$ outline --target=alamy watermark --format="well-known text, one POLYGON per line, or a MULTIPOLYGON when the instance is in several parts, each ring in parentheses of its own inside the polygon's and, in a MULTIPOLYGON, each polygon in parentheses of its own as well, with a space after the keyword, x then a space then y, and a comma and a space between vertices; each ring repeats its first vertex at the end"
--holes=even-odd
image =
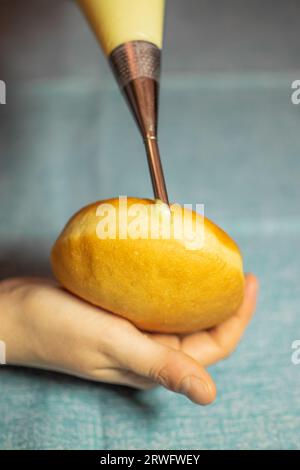
POLYGON ((300 363, 300 339, 298 339, 293 341, 291 347, 293 350, 293 352, 291 356, 291 362, 295 365, 299 365, 300 363))
POLYGON ((292 90, 294 90, 291 95, 291 100, 294 105, 299 105, 300 103, 300 80, 294 80, 291 85, 292 90))
POLYGON ((96 210, 96 215, 99 219, 96 228, 96 234, 99 239, 116 239, 121 240, 128 239, 139 240, 137 239, 150 240, 179 240, 189 250, 197 250, 204 246, 204 204, 195 204, 195 212, 192 204, 185 204, 182 206, 178 204, 172 204, 168 205, 158 200, 153 203, 147 203, 128 201, 127 196, 119 196, 118 200, 113 202, 107 201, 99 204, 96 210))
POLYGON ((6 345, 4 341, 0 340, 0 365, 5 365, 6 363, 6 345))
POLYGON ((4 81, 2 80, 0 80, 0 104, 6 104, 6 85, 4 81))

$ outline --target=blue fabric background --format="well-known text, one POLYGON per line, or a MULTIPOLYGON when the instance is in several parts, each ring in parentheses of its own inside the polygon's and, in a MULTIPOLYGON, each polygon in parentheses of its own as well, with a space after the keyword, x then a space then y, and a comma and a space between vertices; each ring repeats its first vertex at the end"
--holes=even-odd
MULTIPOLYGON (((300 185, 300 106, 292 105, 290 98, 292 77, 283 75, 207 76, 192 76, 164 80, 161 99, 160 134, 162 156, 171 200, 188 203, 205 203, 205 213, 233 236, 243 251, 246 270, 256 273, 261 281, 261 292, 256 316, 238 349, 231 358, 211 368, 218 387, 218 397, 214 404, 206 408, 198 407, 184 398, 161 389, 148 392, 137 392, 127 388, 97 384, 54 373, 18 368, 0 367, 0 449, 7 449, 165 449, 293 449, 300 448, 300 367, 291 363, 292 341, 300 338, 300 254, 300 185)), ((64 80, 17 85, 9 92, 7 105, 0 107, 1 118, 0 139, 1 164, 0 187, 1 213, 0 226, 1 278, 18 274, 49 275, 48 253, 52 243, 70 215, 83 205, 94 200, 122 194, 152 197, 143 147, 132 120, 114 85, 105 83, 100 87, 92 82, 64 80)))

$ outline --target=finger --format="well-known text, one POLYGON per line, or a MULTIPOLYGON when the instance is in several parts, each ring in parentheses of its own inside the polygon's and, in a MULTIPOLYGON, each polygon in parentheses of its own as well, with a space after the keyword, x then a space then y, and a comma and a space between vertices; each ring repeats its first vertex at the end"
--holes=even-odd
POLYGON ((222 350, 229 352, 237 345, 253 315, 255 310, 258 286, 258 282, 256 278, 253 274, 248 274, 246 278, 246 282, 244 299, 242 304, 235 315, 234 315, 222 323, 211 330, 210 333, 213 338, 222 350))
POLYGON ((110 349, 110 354, 113 354, 120 367, 127 369, 134 373, 157 383, 172 391, 184 394, 191 400, 196 403, 204 405, 211 403, 215 399, 216 391, 214 383, 208 372, 193 359, 182 352, 173 349, 158 343, 132 326, 130 329, 127 325, 125 332, 123 327, 119 334, 110 332, 111 344, 117 344, 117 348, 110 349))
POLYGON ((151 337, 150 338, 163 345, 171 348, 176 350, 180 350, 181 348, 181 339, 179 335, 171 334, 167 334, 151 333, 147 335, 151 337))
POLYGON ((149 390, 155 388, 157 385, 157 383, 142 376, 140 376, 130 371, 116 368, 102 368, 93 372, 93 380, 111 384, 123 385, 135 388, 141 390, 149 390))
POLYGON ((193 357, 206 367, 225 358, 235 349, 255 311, 258 286, 258 282, 256 278, 253 274, 248 274, 246 278, 245 293, 243 302, 236 314, 231 317, 219 325, 209 330, 186 336, 182 342, 182 347, 185 352, 193 357))

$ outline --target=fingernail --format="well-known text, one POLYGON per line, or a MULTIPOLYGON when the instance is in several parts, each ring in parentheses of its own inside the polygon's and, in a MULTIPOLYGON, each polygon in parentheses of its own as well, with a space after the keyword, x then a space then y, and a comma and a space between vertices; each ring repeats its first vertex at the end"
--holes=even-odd
POLYGON ((189 399, 195 403, 203 405, 207 405, 213 401, 213 393, 211 388, 208 383, 204 381, 200 378, 195 376, 187 376, 182 382, 180 388, 179 393, 186 395, 189 399))

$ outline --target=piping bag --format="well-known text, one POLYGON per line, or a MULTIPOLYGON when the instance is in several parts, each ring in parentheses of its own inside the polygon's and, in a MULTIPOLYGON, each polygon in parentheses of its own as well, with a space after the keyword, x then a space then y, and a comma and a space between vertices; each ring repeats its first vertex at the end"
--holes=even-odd
POLYGON ((163 171, 160 156, 157 135, 158 109, 161 51, 163 38, 163 32, 165 0, 77 0, 95 33, 110 64, 115 77, 139 128, 144 141, 153 189, 155 198, 169 204, 163 171))

